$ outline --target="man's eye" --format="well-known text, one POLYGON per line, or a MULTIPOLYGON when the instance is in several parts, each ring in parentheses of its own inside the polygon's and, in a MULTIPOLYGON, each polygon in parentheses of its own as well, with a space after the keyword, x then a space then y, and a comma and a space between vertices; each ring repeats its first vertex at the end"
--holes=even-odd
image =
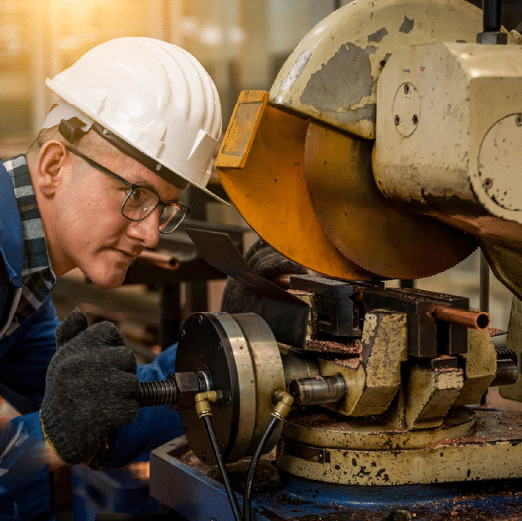
POLYGON ((131 192, 129 199, 133 202, 137 204, 147 201, 148 197, 147 191, 143 189, 139 188, 134 188, 131 192))

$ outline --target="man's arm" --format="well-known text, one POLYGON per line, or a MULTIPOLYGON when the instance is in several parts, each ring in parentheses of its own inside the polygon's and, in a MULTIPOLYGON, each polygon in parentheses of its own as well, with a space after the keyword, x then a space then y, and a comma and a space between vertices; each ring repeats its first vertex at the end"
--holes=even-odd
POLYGON ((0 395, 14 407, 20 414, 28 414, 38 410, 43 398, 45 386, 45 378, 48 365, 56 350, 55 332, 59 322, 54 308, 49 297, 32 316, 27 319, 10 335, 6 336, 0 340, 0 395))

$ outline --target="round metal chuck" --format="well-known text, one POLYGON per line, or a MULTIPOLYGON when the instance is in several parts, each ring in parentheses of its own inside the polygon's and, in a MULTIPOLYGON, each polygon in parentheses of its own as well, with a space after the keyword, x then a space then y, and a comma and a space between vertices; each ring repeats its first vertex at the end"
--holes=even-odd
MULTIPOLYGON (((217 403, 212 405, 212 422, 224 462, 236 461, 248 455, 252 455, 270 419, 275 391, 285 389, 283 366, 277 344, 270 328, 262 318, 252 313, 232 315, 220 313, 195 313, 185 321, 178 346, 176 361, 176 371, 202 372, 207 374, 211 388, 223 392, 223 398, 217 403)), ((193 409, 179 411, 189 445, 200 460, 208 464, 215 463, 214 454, 203 423, 193 409)), ((281 433, 282 424, 275 431, 265 447, 265 453, 272 449, 281 433)))

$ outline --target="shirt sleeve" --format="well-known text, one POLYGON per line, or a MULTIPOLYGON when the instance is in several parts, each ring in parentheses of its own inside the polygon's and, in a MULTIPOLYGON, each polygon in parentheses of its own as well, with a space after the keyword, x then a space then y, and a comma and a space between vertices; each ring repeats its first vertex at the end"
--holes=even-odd
POLYGON ((39 419, 38 412, 15 418, 0 431, 0 518, 7 521, 25 519, 49 520, 54 519, 54 507, 51 494, 51 483, 53 476, 48 470, 44 450, 43 436, 39 419))
MULTIPOLYGON (((121 466, 131 461, 144 452, 149 452, 155 448, 183 434, 179 413, 174 411, 168 406, 155 406, 151 407, 141 407, 135 420, 129 424, 120 427, 116 429, 113 448, 107 467, 116 467, 121 466)), ((140 381, 165 380, 169 374, 175 372, 175 363, 177 343, 164 351, 152 363, 138 365, 137 375, 140 381)))
POLYGON ((22 414, 28 414, 39 409, 44 395, 46 371, 50 361, 56 350, 55 339, 55 332, 59 321, 49 296, 36 312, 20 324, 14 332, 0 340, 0 395, 22 414))

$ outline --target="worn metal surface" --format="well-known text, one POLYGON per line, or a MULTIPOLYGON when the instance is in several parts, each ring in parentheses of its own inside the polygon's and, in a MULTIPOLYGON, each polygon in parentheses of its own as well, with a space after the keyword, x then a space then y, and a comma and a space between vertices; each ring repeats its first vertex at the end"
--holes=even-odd
POLYGON ((483 45, 464 43, 441 43, 400 49, 391 57, 382 73, 377 96, 379 108, 377 119, 379 133, 376 140, 373 161, 375 180, 383 194, 391 201, 413 212, 424 213, 478 238, 495 275, 510 289, 519 295, 522 282, 519 257, 522 251, 522 219, 518 201, 520 150, 517 137, 521 129, 522 54, 520 45, 514 45, 511 36, 508 45, 483 45), (419 93, 418 126, 412 134, 406 137, 397 132, 395 94, 406 83, 411 83, 419 93))
POLYGON ((294 440, 302 444, 324 449, 329 448, 369 451, 421 449, 441 442, 465 437, 471 435, 475 428, 475 413, 470 409, 461 407, 452 409, 446 418, 441 428, 418 431, 409 431, 404 426, 400 427, 395 426, 388 416, 374 416, 357 418, 353 417, 347 418, 331 411, 315 407, 304 411, 295 411, 288 417, 283 430, 283 436, 287 441, 294 440))
POLYGON ((305 147, 305 180, 311 202, 318 220, 325 233, 342 254, 365 269, 383 277, 411 279, 430 276, 450 268, 471 254, 477 246, 474 239, 431 218, 406 212, 394 206, 381 194, 373 176, 371 161, 372 143, 312 121, 307 128, 305 147))
POLYGON ((468 347, 467 352, 461 355, 465 362, 465 378, 463 387, 454 404, 459 405, 479 403, 489 387, 495 378, 497 370, 497 354, 489 332, 485 331, 468 330, 468 347))
POLYGON ((266 105, 266 94, 261 91, 248 92, 241 94, 233 114, 216 161, 216 166, 224 189, 247 223, 274 248, 285 256, 314 271, 343 279, 370 280, 378 278, 345 258, 326 237, 312 208, 304 180, 304 143, 308 121, 266 105))
POLYGON ((509 221, 522 222, 516 201, 518 190, 516 186, 519 151, 516 144, 522 122, 519 118, 522 80, 522 53, 519 45, 500 46, 446 42, 399 49, 389 60, 382 73, 377 96, 379 107, 377 122, 379 134, 376 138, 373 164, 376 181, 380 189, 390 200, 400 202, 422 213, 422 205, 429 206, 430 214, 452 215, 463 220, 476 221, 476 234, 483 237, 506 236, 494 227, 494 220, 488 228, 487 222, 478 223, 478 218, 489 214, 509 221), (396 93, 401 91, 407 83, 417 90, 420 101, 417 129, 406 137, 397 131, 396 93))
MULTIPOLYGON (((178 347, 176 366, 177 371, 205 371, 210 377, 212 389, 220 390, 224 394, 221 402, 212 406, 214 428, 224 461, 235 461, 247 455, 256 446, 270 419, 272 394, 285 386, 282 364, 278 348, 270 328, 260 317, 254 314, 230 315, 223 313, 198 313, 190 316, 184 325, 178 347)), ((181 411, 180 416, 188 439, 193 450, 202 461, 214 462, 214 456, 203 424, 194 409, 181 411)), ((281 430, 279 425, 274 432, 274 437, 267 443, 266 451, 273 447, 281 430)))
POLYGON ((380 310, 376 310, 366 313, 363 328, 361 361, 366 373, 365 389, 359 402, 352 413, 355 416, 366 416, 370 414, 379 414, 386 411, 400 386, 401 378, 400 370, 402 362, 406 361, 408 357, 407 338, 407 314, 380 310))
POLYGON ((376 84, 386 61, 400 46, 421 44, 430 42, 462 40, 475 43, 476 35, 482 28, 482 11, 463 0, 434 0, 423 2, 413 2, 409 0, 361 0, 347 4, 334 12, 314 27, 297 46, 281 69, 270 90, 270 103, 282 105, 289 109, 368 139, 375 139, 376 97, 376 84))
POLYGON ((347 392, 343 399, 333 404, 324 405, 346 416, 368 416, 385 412, 399 389, 401 381, 400 369, 401 363, 407 360, 407 314, 381 310, 366 313, 364 321, 362 336, 362 351, 360 358, 335 360, 319 359, 319 363, 322 376, 342 375, 346 383, 347 392))
MULTIPOLYGON (((440 483, 444 482, 518 478, 522 476, 522 469, 519 464, 522 453, 522 419, 519 414, 493 411, 477 411, 477 421, 473 432, 456 439, 443 439, 425 447, 410 449, 398 448, 374 450, 355 450, 348 447, 329 448, 315 445, 315 449, 299 439, 310 437, 306 427, 293 427, 291 441, 288 437, 289 429, 285 426, 283 436, 285 441, 281 444, 277 459, 278 467, 294 475, 327 482, 355 485, 392 485, 440 483)), ((386 433, 390 447, 394 446, 394 432, 386 433)))
POLYGON ((385 291, 367 287, 362 293, 361 299, 365 310, 380 308, 408 312, 408 350, 410 355, 417 357, 433 357, 444 354, 452 355, 466 352, 467 346, 467 332, 465 328, 446 322, 436 320, 432 313, 433 308, 438 305, 466 310, 469 308, 469 300, 458 296, 424 291, 417 289, 401 289, 387 288, 385 291))
MULTIPOLYGON (((445 521, 449 519, 459 521, 515 521, 522 513, 522 480, 517 479, 497 481, 449 483, 449 484, 389 486, 350 486, 319 482, 282 474, 280 483, 275 490, 253 495, 253 509, 257 521, 279 520, 306 521, 385 521, 411 519, 426 521, 445 521)), ((151 495, 187 520, 194 521, 213 519, 217 521, 229 521, 233 516, 223 485, 207 475, 208 469, 180 450, 177 439, 154 450, 151 456, 151 476, 150 485, 151 495)), ((242 495, 237 493, 238 501, 242 503, 242 495)))
POLYGON ((425 367, 412 365, 407 368, 405 381, 405 419, 406 425, 409 430, 429 429, 441 426, 443 421, 464 386, 464 373, 462 369, 457 367, 425 367))
POLYGON ((378 89, 379 110, 377 124, 380 130, 375 145, 373 166, 376 183, 387 198, 414 211, 431 215, 478 238, 495 275, 511 290, 520 296, 522 281, 519 256, 522 251, 522 219, 517 202, 520 149, 517 139, 522 121, 520 109, 522 85, 522 53, 519 45, 477 45, 458 43, 441 43, 399 50, 390 59, 381 76, 382 83, 378 89), (418 128, 407 138, 396 132, 393 94, 407 80, 418 89, 421 102, 418 128))

